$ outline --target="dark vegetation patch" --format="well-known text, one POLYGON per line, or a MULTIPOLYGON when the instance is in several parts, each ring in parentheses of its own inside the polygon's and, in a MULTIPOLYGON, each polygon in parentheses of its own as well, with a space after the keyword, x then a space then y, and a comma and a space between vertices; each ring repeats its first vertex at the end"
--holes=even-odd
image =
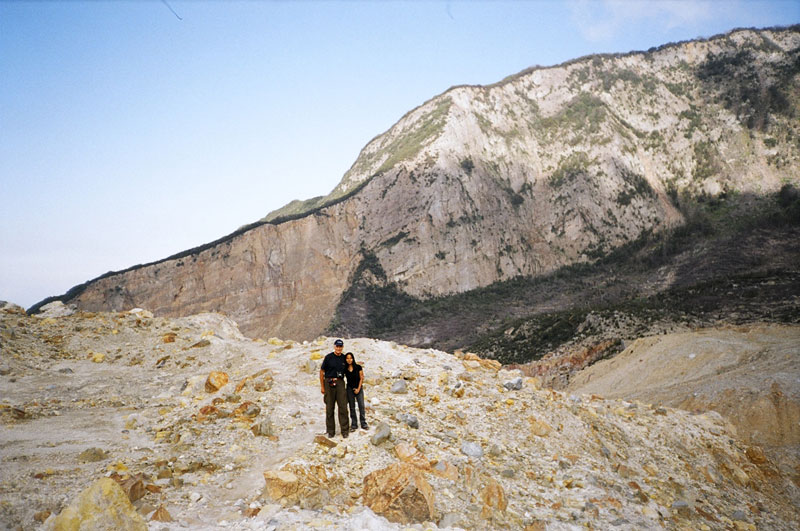
POLYGON ((716 95, 725 108, 730 109, 747 128, 764 131, 768 128, 770 115, 779 114, 792 118, 797 114, 796 87, 794 78, 800 71, 800 48, 789 51, 784 60, 776 62, 760 62, 752 49, 746 48, 735 51, 728 51, 710 55, 698 68, 696 74, 706 91, 716 95))

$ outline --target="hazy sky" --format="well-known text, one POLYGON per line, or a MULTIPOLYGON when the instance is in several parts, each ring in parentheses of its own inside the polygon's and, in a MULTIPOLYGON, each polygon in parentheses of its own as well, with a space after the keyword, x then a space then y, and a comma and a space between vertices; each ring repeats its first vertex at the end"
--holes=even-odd
POLYGON ((368 140, 383 132, 408 111, 455 84, 490 84, 533 65, 551 65, 591 53, 641 51, 669 42, 711 36, 738 27, 762 27, 800 23, 800 1, 678 1, 356 2, 180 1, 74 2, 0 2, 0 298, 26 307, 109 271, 153 261, 223 236, 294 199, 304 199, 331 192, 368 140))

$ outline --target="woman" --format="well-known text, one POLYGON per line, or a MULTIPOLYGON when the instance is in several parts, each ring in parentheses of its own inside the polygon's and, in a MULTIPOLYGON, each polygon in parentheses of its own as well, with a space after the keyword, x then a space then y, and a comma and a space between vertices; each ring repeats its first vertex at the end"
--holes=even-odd
POLYGON ((359 411, 361 428, 367 431, 368 427, 365 416, 365 405, 364 401, 363 384, 364 377, 362 367, 356 363, 352 351, 345 354, 345 376, 347 384, 347 395, 350 412, 350 431, 355 431, 358 427, 355 404, 357 401, 359 411))

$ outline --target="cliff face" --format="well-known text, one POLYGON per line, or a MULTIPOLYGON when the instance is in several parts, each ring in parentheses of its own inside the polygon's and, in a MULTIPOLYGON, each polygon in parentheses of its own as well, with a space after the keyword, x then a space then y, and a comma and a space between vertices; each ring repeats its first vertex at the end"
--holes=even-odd
POLYGON ((501 280, 542 274, 572 263, 590 261, 647 232, 683 222, 675 205, 684 197, 772 193, 784 182, 797 182, 800 139, 800 27, 779 30, 742 30, 709 40, 670 45, 646 53, 588 57, 555 67, 531 69, 489 87, 455 87, 408 113, 388 131, 369 142, 339 185, 328 196, 290 205, 267 216, 261 224, 208 248, 95 280, 65 300, 87 310, 145 307, 161 315, 180 315, 215 309, 231 316, 248 335, 312 339, 329 325, 342 295, 355 282, 394 287, 398 294, 424 298, 468 291, 501 280))

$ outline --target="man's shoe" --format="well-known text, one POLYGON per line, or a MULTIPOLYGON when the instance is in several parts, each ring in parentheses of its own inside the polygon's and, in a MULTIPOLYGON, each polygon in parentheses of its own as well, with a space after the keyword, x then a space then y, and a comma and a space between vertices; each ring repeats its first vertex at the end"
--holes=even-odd
POLYGON ((342 433, 342 437, 345 438, 347 438, 349 434, 349 432, 347 431, 343 431, 342 433))
POLYGON ((335 433, 327 433, 327 437, 330 438, 331 438, 335 437, 335 433))
POLYGON ((361 429, 366 430, 370 429, 369 428, 367 424, 363 424, 361 427, 361 429))

